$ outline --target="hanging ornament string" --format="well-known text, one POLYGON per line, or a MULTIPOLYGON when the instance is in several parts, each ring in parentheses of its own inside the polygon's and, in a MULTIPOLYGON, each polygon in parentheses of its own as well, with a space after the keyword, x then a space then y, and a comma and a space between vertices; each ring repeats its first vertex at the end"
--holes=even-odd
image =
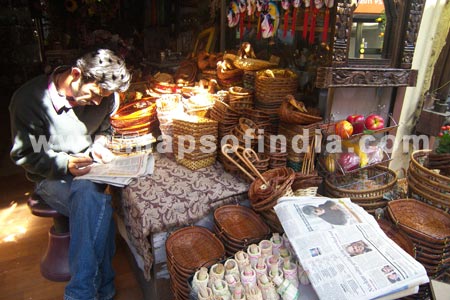
POLYGON ((246 11, 247 9, 246 0, 239 0, 239 5, 240 21, 239 26, 240 36, 240 40, 244 39, 243 38, 244 32, 244 23, 246 11))
POLYGON ((314 43, 315 35, 316 24, 317 20, 317 16, 319 11, 322 7, 324 3, 323 4, 323 0, 314 0, 314 4, 312 10, 312 16, 310 29, 309 40, 309 44, 313 45, 312 44, 314 43))
POLYGON ((227 16, 228 23, 228 27, 230 27, 231 28, 236 26, 239 22, 240 16, 239 12, 239 8, 238 3, 234 0, 230 2, 230 3, 227 16))
POLYGON ((300 0, 293 0, 293 4, 292 2, 293 8, 292 18, 291 29, 291 35, 294 36, 295 34, 296 25, 297 13, 298 9, 300 5, 300 0))
POLYGON ((269 38, 273 37, 277 31, 279 23, 279 18, 280 18, 278 6, 273 2, 269 2, 266 10, 263 9, 261 20, 261 26, 262 38, 266 39, 269 38))
POLYGON ((283 37, 286 37, 288 28, 289 11, 290 5, 291 5, 290 0, 282 0, 281 3, 281 5, 284 11, 283 30, 283 37))
POLYGON ((267 11, 268 9, 268 0, 256 0, 256 5, 258 18, 257 25, 257 38, 258 40, 261 39, 261 18, 263 15, 263 11, 267 11))
POLYGON ((327 43, 327 37, 329 26, 330 10, 334 5, 334 0, 324 0, 326 8, 325 10, 324 21, 322 36, 322 41, 323 43, 327 43))
POLYGON ((256 0, 247 0, 247 28, 250 32, 251 26, 251 20, 252 20, 255 13, 256 7, 256 0))
POLYGON ((303 30, 303 38, 305 41, 307 37, 308 27, 309 20, 310 4, 310 0, 304 0, 305 9, 304 12, 303 30))

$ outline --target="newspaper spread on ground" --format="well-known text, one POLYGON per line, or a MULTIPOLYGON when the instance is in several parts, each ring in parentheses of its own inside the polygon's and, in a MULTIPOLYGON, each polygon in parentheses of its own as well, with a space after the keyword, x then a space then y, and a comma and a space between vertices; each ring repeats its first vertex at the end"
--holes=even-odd
POLYGON ((128 185, 133 179, 142 176, 152 174, 154 169, 154 156, 150 153, 141 153, 137 154, 124 156, 116 156, 111 162, 103 164, 101 163, 92 164, 90 172, 84 175, 75 177, 75 179, 85 179, 100 183, 103 183, 121 187, 128 185))
POLYGON ((400 295, 404 296, 418 292, 418 285, 428 283, 428 278, 424 267, 389 238, 378 225, 375 218, 347 198, 337 199, 322 197, 284 197, 279 199, 274 209, 301 264, 307 272, 312 285, 320 299, 356 299, 396 299, 400 295))

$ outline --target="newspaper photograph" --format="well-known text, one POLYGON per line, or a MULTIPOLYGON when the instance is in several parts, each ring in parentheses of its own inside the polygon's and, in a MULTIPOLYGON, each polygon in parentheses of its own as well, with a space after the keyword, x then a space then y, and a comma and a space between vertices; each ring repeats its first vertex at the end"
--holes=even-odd
POLYGON ((319 299, 376 299, 391 295, 385 299, 394 299, 398 296, 417 292, 419 285, 429 281, 424 267, 388 237, 377 224, 375 218, 347 198, 337 199, 322 197, 282 197, 274 208, 277 215, 302 266, 307 272, 312 285, 319 299))

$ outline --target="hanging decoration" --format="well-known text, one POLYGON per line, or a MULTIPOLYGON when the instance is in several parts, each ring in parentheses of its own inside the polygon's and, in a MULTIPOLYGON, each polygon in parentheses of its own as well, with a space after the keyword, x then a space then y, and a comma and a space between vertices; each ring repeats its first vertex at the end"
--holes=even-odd
POLYGON ((334 5, 334 0, 325 0, 325 6, 326 6, 324 18, 324 22, 322 36, 322 41, 323 43, 327 43, 327 37, 329 25, 330 14, 330 10, 334 5))
POLYGON ((228 22, 228 27, 230 27, 231 28, 236 26, 239 22, 240 16, 239 11, 239 7, 237 1, 234 0, 230 2, 230 3, 227 16, 228 22))
POLYGON ((253 19, 253 17, 256 11, 256 0, 247 0, 247 14, 248 18, 247 27, 249 31, 251 28, 251 19, 253 19))
POLYGON ((261 37, 261 20, 263 13, 263 12, 268 10, 269 1, 267 0, 256 0, 256 5, 258 18, 257 27, 257 39, 260 39, 261 37))
POLYGON ((287 33, 288 25, 288 17, 289 9, 291 5, 291 1, 289 0, 282 0, 281 3, 281 5, 284 11, 283 29, 283 37, 286 37, 287 33))
POLYGON ((240 19, 239 24, 240 24, 239 28, 240 34, 240 40, 244 39, 243 38, 244 32, 244 24, 245 16, 247 9, 247 7, 246 0, 239 0, 239 7, 240 19))
POLYGON ((273 37, 275 33, 277 30, 279 23, 279 10, 277 5, 273 2, 269 2, 268 7, 268 9, 262 12, 261 17, 261 27, 260 25, 262 37, 265 39, 268 38, 273 37))
POLYGON ((307 37, 308 27, 309 20, 310 4, 310 0, 304 0, 305 9, 304 12, 303 32, 303 38, 305 41, 307 37))
POLYGON ((317 19, 317 15, 319 11, 323 6, 324 4, 324 0, 314 0, 314 4, 312 8, 312 16, 310 29, 309 40, 309 44, 313 44, 314 43, 315 35, 316 23, 317 19))
POLYGON ((293 36, 295 35, 296 23, 298 9, 300 6, 301 1, 299 0, 294 0, 292 1, 293 11, 292 16, 291 31, 291 35, 293 36))

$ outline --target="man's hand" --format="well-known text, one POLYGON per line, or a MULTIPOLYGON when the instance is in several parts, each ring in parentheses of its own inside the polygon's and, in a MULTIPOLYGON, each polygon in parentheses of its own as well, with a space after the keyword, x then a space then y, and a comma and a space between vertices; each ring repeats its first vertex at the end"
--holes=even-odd
POLYGON ((68 165, 67 164, 68 170, 73 176, 80 176, 86 174, 90 171, 91 167, 90 167, 93 162, 92 158, 88 156, 69 156, 68 165))
POLYGON ((94 159, 100 161, 104 163, 108 163, 112 161, 114 159, 115 155, 108 149, 102 145, 98 143, 94 143, 92 149, 92 155, 94 159))

